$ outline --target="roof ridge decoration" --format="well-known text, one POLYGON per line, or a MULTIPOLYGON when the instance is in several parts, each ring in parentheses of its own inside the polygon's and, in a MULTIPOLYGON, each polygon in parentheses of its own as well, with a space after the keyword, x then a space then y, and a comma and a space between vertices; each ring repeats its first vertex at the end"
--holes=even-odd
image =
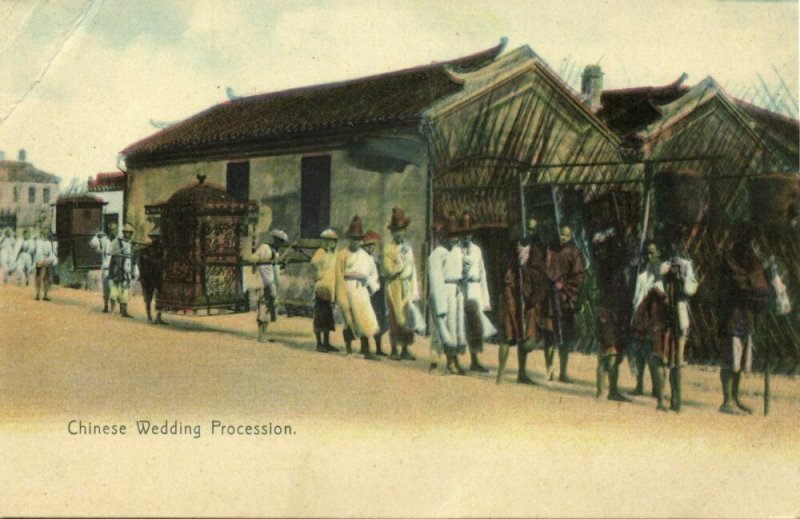
POLYGON ((690 76, 684 72, 675 80, 669 83, 661 85, 631 87, 616 89, 607 89, 603 90, 603 94, 613 95, 619 95, 639 93, 654 93, 669 90, 673 90, 677 91, 688 88, 683 85, 688 78, 690 76))
POLYGON ((722 86, 711 76, 708 76, 677 99, 669 103, 658 105, 648 102, 662 117, 634 133, 634 134, 645 143, 682 120, 697 108, 714 99, 718 99, 749 131, 756 140, 763 141, 755 130, 755 123, 736 104, 727 94, 722 86))
POLYGON ((619 137, 603 120, 590 110, 584 99, 549 66, 544 59, 535 52, 529 45, 525 44, 505 54, 486 66, 470 73, 459 73, 448 70, 448 75, 463 85, 462 90, 451 95, 441 98, 429 106, 424 113, 425 117, 430 120, 438 118, 470 102, 476 97, 482 95, 490 85, 500 85, 526 71, 540 70, 545 79, 563 92, 564 96, 574 103, 574 107, 588 118, 586 123, 594 125, 615 141, 620 141, 619 137))
POLYGON ((240 103, 250 100, 289 96, 316 91, 343 87, 368 81, 391 78, 393 76, 421 72, 439 67, 448 70, 458 71, 459 66, 464 67, 464 73, 474 70, 480 70, 483 66, 475 68, 463 64, 475 59, 485 58, 493 61, 502 53, 507 42, 507 38, 503 37, 498 45, 485 50, 450 60, 440 61, 434 60, 427 64, 412 66, 394 70, 338 81, 318 83, 269 92, 265 92, 248 96, 239 96, 235 99, 220 103, 214 107, 224 104, 240 103))

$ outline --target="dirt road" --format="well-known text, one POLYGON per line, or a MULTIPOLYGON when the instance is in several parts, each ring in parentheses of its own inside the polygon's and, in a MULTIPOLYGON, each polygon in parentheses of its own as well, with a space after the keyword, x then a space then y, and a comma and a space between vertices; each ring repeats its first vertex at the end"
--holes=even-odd
MULTIPOLYGON (((130 303, 134 320, 102 314, 99 294, 54 287, 50 302, 33 301, 31 287, 0 286, 0 369, 1 449, 0 513, 4 515, 155 515, 496 516, 712 516, 719 517, 792 516, 800 515, 800 386, 795 378, 774 377, 772 414, 734 417, 717 413, 720 399, 717 368, 689 367, 684 377, 685 409, 681 414, 656 412, 651 398, 637 397, 628 405, 593 399, 594 356, 572 355, 571 373, 578 383, 530 387, 513 384, 517 366, 512 353, 505 384, 494 384, 497 348, 489 345, 483 356, 493 373, 460 377, 427 373, 427 341, 417 340, 415 362, 367 361, 354 356, 315 353, 310 319, 282 317, 270 330, 274 343, 257 343, 254 313, 211 317, 166 316, 167 326, 147 325, 140 297, 130 303), (139 434, 145 420, 167 434, 139 434), (90 433, 102 425, 118 434, 90 433)), ((749 375, 744 382, 746 399, 760 412, 762 380, 749 375)), ((543 356, 536 351, 528 370, 542 382, 543 356)), ((630 391, 634 382, 626 368, 621 378, 622 389, 630 391)))

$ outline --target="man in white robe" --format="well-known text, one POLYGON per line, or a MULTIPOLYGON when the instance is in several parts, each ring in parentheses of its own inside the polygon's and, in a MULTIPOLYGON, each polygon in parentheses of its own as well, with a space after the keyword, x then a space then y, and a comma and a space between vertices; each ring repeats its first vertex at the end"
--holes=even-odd
POLYGON ((0 269, 8 270, 14 265, 12 265, 14 258, 12 257, 15 247, 15 239, 10 228, 6 227, 3 231, 3 235, 0 238, 0 269))
POLYGON ((455 370, 452 359, 457 353, 456 342, 448 327, 448 286, 445 282, 445 264, 448 256, 454 244, 447 235, 446 230, 443 226, 436 229, 435 233, 436 245, 428 257, 427 267, 428 271, 429 297, 431 312, 432 329, 431 334, 431 354, 429 373, 437 369, 442 353, 447 357, 447 371, 455 370))
POLYGON ((29 283, 30 278, 33 273, 34 266, 33 262, 34 242, 28 229, 24 229, 22 239, 18 245, 18 251, 16 255, 15 266, 15 271, 21 274, 27 287, 29 283))
MULTIPOLYGON (((485 267, 480 247, 471 242, 473 229, 469 215, 465 214, 457 227, 453 227, 447 232, 455 242, 460 238, 460 243, 455 244, 447 255, 444 265, 444 279, 448 303, 448 313, 447 326, 454 339, 458 353, 462 353, 469 345, 471 360, 470 371, 489 372, 479 361, 478 355, 483 348, 483 340, 494 335, 497 331, 483 312, 491 310, 485 267)), ((454 356, 453 368, 457 373, 462 371, 457 361, 457 356, 454 356)), ((455 219, 451 215, 451 222, 455 219)))
POLYGON ((494 335, 497 331, 484 312, 491 311, 491 303, 488 290, 485 266, 481 248, 472 242, 472 234, 467 226, 459 246, 462 250, 463 268, 462 282, 466 284, 466 295, 463 308, 465 328, 471 358, 470 371, 486 373, 488 369, 479 362, 478 354, 483 351, 483 340, 494 335))
POLYGON ((110 289, 110 284, 109 273, 111 257, 111 245, 112 239, 117 233, 117 224, 112 221, 109 225, 109 234, 112 238, 107 235, 102 230, 90 240, 90 247, 101 254, 101 265, 102 285, 104 306, 103 313, 108 313, 109 309, 110 289))
POLYGON ((289 241, 287 234, 281 230, 274 230, 269 232, 268 239, 263 241, 256 249, 254 253, 250 256, 249 261, 258 265, 258 270, 262 285, 261 296, 258 300, 257 315, 257 322, 259 331, 258 342, 267 342, 267 328, 270 321, 274 322, 277 317, 277 300, 279 284, 280 268, 278 263, 279 259, 279 249, 289 241))
POLYGON ((50 286, 50 269, 56 266, 58 262, 52 240, 50 238, 48 229, 41 232, 43 236, 34 240, 33 261, 35 268, 35 282, 36 294, 35 299, 39 301, 41 292, 43 301, 50 301, 48 294, 50 286))

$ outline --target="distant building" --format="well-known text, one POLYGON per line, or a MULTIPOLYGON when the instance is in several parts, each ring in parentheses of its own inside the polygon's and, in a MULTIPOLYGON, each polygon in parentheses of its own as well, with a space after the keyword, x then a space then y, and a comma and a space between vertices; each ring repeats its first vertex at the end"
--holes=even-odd
POLYGON ((94 179, 90 178, 88 182, 88 192, 108 203, 104 206, 103 221, 103 228, 107 233, 109 222, 117 222, 118 230, 121 230, 123 225, 123 209, 125 182, 125 177, 124 173, 118 171, 116 172, 110 172, 98 173, 94 179))
POLYGON ((25 151, 20 149, 18 161, 0 160, 0 225, 15 228, 31 228, 44 225, 52 229, 53 217, 53 209, 51 205, 58 198, 60 177, 41 171, 25 160, 25 151))

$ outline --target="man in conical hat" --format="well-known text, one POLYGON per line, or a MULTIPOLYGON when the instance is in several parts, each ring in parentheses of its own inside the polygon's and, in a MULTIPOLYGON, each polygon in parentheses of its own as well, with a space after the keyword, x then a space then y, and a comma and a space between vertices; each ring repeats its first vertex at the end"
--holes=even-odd
POLYGON ((364 235, 362 219, 357 214, 352 220, 346 234, 350 246, 341 250, 337 256, 336 269, 336 298, 346 322, 344 336, 347 353, 351 353, 351 341, 358 336, 361 343, 361 352, 366 359, 378 359, 369 352, 369 338, 374 336, 379 329, 376 317, 372 307, 370 295, 379 289, 379 281, 374 259, 362 248, 364 235))
POLYGON ((381 262, 382 272, 386 279, 386 297, 390 326, 391 356, 392 360, 415 360, 408 348, 414 341, 414 333, 423 327, 422 318, 416 304, 419 299, 418 282, 413 251, 406 237, 406 229, 411 222, 402 209, 393 208, 389 226, 393 239, 384 249, 381 262), (398 356, 398 346, 403 350, 398 356))

